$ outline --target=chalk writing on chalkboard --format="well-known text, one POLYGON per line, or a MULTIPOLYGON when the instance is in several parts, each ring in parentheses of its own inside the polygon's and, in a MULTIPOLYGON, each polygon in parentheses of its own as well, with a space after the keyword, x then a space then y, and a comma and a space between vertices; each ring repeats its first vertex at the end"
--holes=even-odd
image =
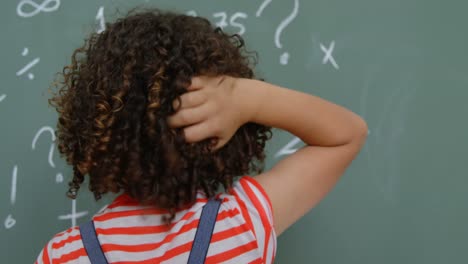
POLYGON ((276 158, 277 158, 284 155, 289 155, 294 153, 299 149, 297 148, 292 148, 303 141, 300 138, 296 137, 294 137, 294 138, 279 150, 274 156, 276 158))
MULTIPOLYGON (((283 31, 297 16, 299 9, 299 0, 294 0, 294 4, 292 12, 285 18, 282 20, 275 30, 274 39, 275 46, 279 49, 283 47, 281 43, 281 35, 283 31)), ((260 17, 263 11, 271 2, 271 0, 264 0, 258 9, 256 13, 256 17, 260 17)), ((289 56, 290 58, 289 52, 285 51, 280 56, 280 64, 283 65, 287 65, 289 61, 289 56)))
POLYGON ((264 0, 256 12, 256 17, 260 17, 263 11, 266 7, 266 5, 267 7, 269 3, 270 4, 272 0, 264 0))
MULTIPOLYGON (((299 1, 295 0, 293 10, 290 15, 289 15, 284 19, 281 22, 277 28, 275 32, 274 38, 276 47, 280 49, 282 48, 282 45, 280 39, 282 31, 294 20, 298 13, 299 7, 299 1)), ((280 64, 284 65, 288 64, 289 57, 289 53, 287 52, 283 52, 280 56, 280 64)))
POLYGON ((197 15, 196 11, 194 10, 190 10, 186 12, 186 15, 196 17, 197 15))
POLYGON ((13 206, 16 200, 16 191, 17 175, 18 167, 16 164, 13 169, 12 176, 11 190, 10 197, 10 201, 13 206))
MULTIPOLYGON (((281 54, 279 57, 280 64, 285 65, 289 64, 290 55, 284 46, 283 40, 285 31, 299 14, 299 0, 293 0, 289 11, 285 10, 284 17, 271 27, 275 29, 273 39, 275 47, 281 50, 281 54)), ((249 17, 248 12, 238 11, 221 11, 210 13, 209 15, 215 26, 233 31, 237 34, 242 35, 247 32, 246 22, 249 17)), ((33 17, 40 14, 50 13, 58 10, 61 4, 61 0, 19 0, 16 9, 17 15, 24 18, 33 17)), ((16 76, 34 81, 34 71, 36 67, 40 67, 41 58, 29 50, 29 47, 24 47, 19 57, 24 61, 17 71, 16 76)), ((45 143, 50 144, 48 152, 46 152, 48 165, 55 170, 56 166, 53 158, 56 146, 55 144, 56 136, 53 128, 49 126, 43 126, 35 134, 33 138, 31 148, 37 152, 36 147, 40 138, 45 134, 49 133, 51 138, 45 143)), ((320 43, 320 47, 324 54, 322 64, 329 64, 338 70, 339 66, 333 54, 335 46, 335 40, 328 43, 320 43)), ((273 156, 276 158, 292 154, 298 150, 301 143, 303 143, 300 138, 294 137, 273 156)), ((72 226, 76 225, 76 219, 87 215, 88 211, 77 212, 77 200, 72 200, 70 213, 58 216, 58 220, 71 220, 72 226)), ((103 5, 96 10, 90 12, 95 12, 96 33, 101 33, 106 30, 105 9, 103 5)), ((15 166, 12 173, 11 184, 10 202, 12 206, 16 203, 16 186, 18 166, 15 166)), ((263 0, 256 11, 255 16, 259 18, 267 12, 272 0, 263 0)), ((16 225, 16 221, 13 215, 9 214, 4 221, 4 226, 8 229, 16 225)), ((55 181, 58 183, 63 182, 64 178, 59 171, 55 176, 55 181)), ((4 101, 7 97, 7 93, 0 93, 0 102, 4 101)), ((191 10, 185 13, 192 16, 197 16, 196 10, 191 10)))
MULTIPOLYGON (((16 76, 20 76, 27 72, 29 73, 27 75, 30 80, 33 80, 35 75, 28 71, 38 63, 40 62, 40 58, 38 57, 36 57, 19 70, 16 72, 16 76)), ((21 55, 23 56, 27 56, 29 54, 29 50, 26 46, 22 51, 21 55)))
POLYGON ((333 41, 332 41, 327 49, 322 43, 320 43, 320 47, 323 52, 324 52, 324 56, 322 62, 322 64, 327 64, 325 63, 330 62, 334 68, 338 70, 339 69, 339 65, 338 65, 333 57, 333 53, 332 55, 335 46, 335 42, 333 41))
MULTIPOLYGON (((241 19, 245 19, 249 16, 245 13, 241 12, 237 12, 230 16, 225 12, 217 12, 212 14, 213 19, 214 18, 218 20, 214 22, 216 27, 221 27, 219 28, 224 29, 229 26, 234 28, 238 28, 239 30, 234 34, 238 34, 241 35, 245 33, 246 29, 245 25, 238 21, 241 19)), ((196 11, 194 10, 190 10, 186 12, 186 15, 192 16, 196 17, 197 15, 196 11)))
POLYGON ((18 3, 17 8, 17 14, 22 17, 28 18, 36 15, 40 13, 41 12, 51 12, 55 11, 59 8, 60 4, 60 0, 45 0, 40 4, 39 4, 32 0, 23 0, 18 3))
POLYGON ((12 228, 16 223, 16 221, 10 213, 5 220, 4 223, 5 228, 8 229, 12 228))
POLYGON ((98 10, 97 14, 95 18, 99 22, 99 26, 97 30, 95 31, 99 34, 106 30, 104 15, 104 8, 102 5, 98 10))
POLYGON ((227 13, 225 12, 218 12, 213 14, 214 19, 215 18, 219 18, 219 20, 215 22, 215 25, 222 28, 229 26, 240 29, 237 33, 237 34, 241 35, 245 33, 246 29, 244 25, 237 20, 240 19, 245 19, 248 17, 246 13, 241 12, 237 12, 232 15, 229 19, 229 23, 227 23, 228 17, 229 17, 227 13))
MULTIPOLYGON (((36 149, 36 144, 39 138, 43 133, 48 132, 50 133, 52 142, 49 149, 48 156, 48 162, 51 168, 56 168, 55 164, 53 160, 53 156, 55 148, 55 144, 54 142, 56 139, 53 128, 49 126, 43 126, 45 127, 41 127, 35 135, 33 139, 31 148, 34 150, 36 149)), ((56 174, 56 179, 55 179, 57 183, 63 182, 63 176, 60 172, 56 174)))
POLYGON ((71 221, 71 227, 76 226, 76 219, 79 218, 80 218, 88 214, 88 211, 86 211, 76 212, 76 199, 73 199, 72 202, 72 209, 70 214, 63 215, 59 215, 58 218, 60 220, 66 220, 70 219, 71 221))
MULTIPOLYGON (((12 172, 11 186, 10 195, 10 201, 11 205, 14 205, 16 201, 17 183, 17 177, 18 167, 19 166, 15 165, 12 172)), ((10 213, 5 220, 4 223, 5 228, 8 229, 12 228, 16 223, 16 221, 10 213)))

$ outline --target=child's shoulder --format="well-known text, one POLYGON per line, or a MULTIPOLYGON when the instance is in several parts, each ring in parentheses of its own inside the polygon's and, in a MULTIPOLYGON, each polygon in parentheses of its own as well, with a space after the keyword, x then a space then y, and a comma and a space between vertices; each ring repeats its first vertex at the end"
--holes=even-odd
POLYGON ((237 180, 234 184, 231 192, 237 197, 243 200, 254 203, 258 205, 257 203, 261 203, 261 206, 267 211, 271 211, 271 207, 272 208, 270 199, 264 189, 257 181, 254 177, 248 176, 243 176, 237 180))
POLYGON ((81 256, 86 256, 81 239, 80 231, 78 226, 74 226, 64 231, 59 233, 54 236, 50 240, 44 247, 41 251, 37 259, 36 263, 51 263, 53 259, 55 263, 65 263, 73 259, 79 258, 81 256))
POLYGON ((271 201, 267 194, 261 185, 256 181, 254 177, 248 176, 243 176, 234 183, 232 188, 229 192, 232 202, 239 207, 244 218, 254 226, 254 221, 264 226, 264 228, 270 229, 273 225, 273 214, 271 201))

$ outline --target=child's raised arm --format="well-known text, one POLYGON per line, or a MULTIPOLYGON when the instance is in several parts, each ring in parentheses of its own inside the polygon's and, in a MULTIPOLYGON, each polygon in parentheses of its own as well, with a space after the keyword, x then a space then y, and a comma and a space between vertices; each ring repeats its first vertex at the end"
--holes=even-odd
POLYGON ((187 141, 195 142, 210 137, 219 138, 218 148, 225 144, 244 122, 254 122, 283 129, 297 136, 308 145, 277 163, 272 169, 260 174, 255 178, 264 188, 272 203, 275 229, 277 236, 311 209, 328 193, 356 156, 363 145, 367 134, 367 126, 364 120, 349 110, 312 95, 284 88, 261 81, 228 77, 198 77, 193 79, 191 91, 182 96, 182 109, 168 120, 172 127, 183 127, 187 141))

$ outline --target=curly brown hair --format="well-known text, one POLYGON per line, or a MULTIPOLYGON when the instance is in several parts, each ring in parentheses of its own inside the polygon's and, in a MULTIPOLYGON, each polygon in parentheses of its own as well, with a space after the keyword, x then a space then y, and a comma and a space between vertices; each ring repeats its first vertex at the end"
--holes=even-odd
POLYGON ((73 168, 73 178, 69 183, 68 196, 75 199, 85 175, 89 175, 89 187, 97 201, 107 192, 117 193, 122 190, 143 204, 151 204, 169 211, 168 223, 172 220, 177 209, 194 203, 197 190, 202 190, 211 198, 221 187, 229 191, 235 177, 252 172, 261 172, 263 168, 265 143, 271 136, 271 128, 255 123, 247 123, 240 127, 230 141, 221 149, 214 151, 209 139, 193 144, 185 142, 182 129, 170 129, 166 121, 167 117, 176 112, 171 103, 185 93, 192 77, 199 75, 225 75, 254 79, 253 66, 256 60, 255 53, 246 51, 243 39, 236 34, 230 35, 212 26, 208 19, 152 9, 140 11, 132 11, 122 18, 106 25, 106 30, 99 34, 93 33, 85 41, 84 45, 73 52, 70 65, 66 66, 55 84, 56 90, 49 102, 59 113, 56 133, 59 151, 73 168))

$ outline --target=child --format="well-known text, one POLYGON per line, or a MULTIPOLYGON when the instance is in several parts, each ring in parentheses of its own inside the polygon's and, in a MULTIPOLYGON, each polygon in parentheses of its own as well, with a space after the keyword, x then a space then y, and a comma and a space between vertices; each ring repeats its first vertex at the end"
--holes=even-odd
MULTIPOLYGON (((68 195, 74 199, 85 175, 89 175, 89 187, 97 199, 107 192, 121 193, 110 205, 92 218, 99 247, 108 263, 186 263, 191 252, 201 213, 208 200, 214 198, 221 201, 205 263, 273 263, 276 250, 276 237, 316 205, 334 185, 358 153, 367 135, 366 123, 353 112, 317 97, 254 79, 250 55, 245 50, 242 38, 236 35, 230 36, 215 28, 206 19, 152 10, 130 14, 107 26, 103 33, 91 35, 83 47, 76 50, 70 66, 64 67, 63 82, 50 102, 59 112, 57 133, 59 150, 73 168, 74 175, 68 195), (262 172, 265 142, 270 138, 271 127, 283 129, 302 139, 308 145, 280 161, 270 171, 262 172), (255 177, 245 176, 253 172, 258 173, 255 177)), ((90 263, 88 249, 83 246, 83 231, 77 226, 54 236, 38 255, 37 263, 90 263)))

